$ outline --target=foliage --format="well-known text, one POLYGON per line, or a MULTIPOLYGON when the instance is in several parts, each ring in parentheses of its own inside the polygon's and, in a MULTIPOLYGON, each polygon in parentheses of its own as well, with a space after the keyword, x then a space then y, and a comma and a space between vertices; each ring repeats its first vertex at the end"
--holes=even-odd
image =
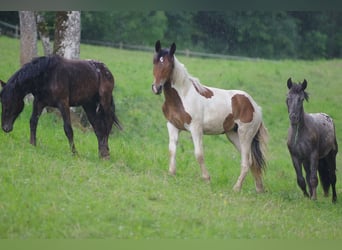
MULTIPOLYGON (((81 11, 82 32, 81 36, 83 40, 91 40, 139 45, 152 46, 157 39, 173 42, 184 48, 206 52, 265 58, 299 58, 303 59, 322 58, 340 58, 342 54, 342 16, 340 11, 226 11, 161 11, 81 11)), ((41 12, 49 23, 50 31, 53 39, 55 12, 41 12)), ((17 12, 0 12, 0 20, 16 20, 17 12)))
POLYGON ((133 12, 121 11, 115 12, 82 12, 82 38, 92 40, 102 40, 116 42, 120 42, 143 45, 149 45, 159 38, 164 36, 165 31, 167 27, 167 19, 163 11, 135 11, 133 12))
MULTIPOLYGON (((110 138, 111 159, 107 161, 98 159, 96 138, 92 130, 81 130, 74 125, 74 140, 80 156, 72 157, 60 118, 50 113, 43 114, 39 121, 37 133, 37 148, 29 145, 29 121, 32 105, 28 104, 16 122, 13 130, 9 135, 0 130, 0 198, 0 237, 16 239, 71 238, 162 239, 340 239, 342 235, 341 224, 342 202, 341 173, 342 159, 339 153, 337 159, 337 204, 333 205, 330 198, 324 198, 322 188, 318 187, 318 200, 314 201, 304 198, 296 183, 295 174, 286 145, 287 129, 289 124, 285 100, 287 91, 286 82, 290 75, 295 82, 307 78, 311 101, 305 104, 306 112, 326 112, 335 119, 338 142, 341 146, 342 127, 340 74, 342 60, 295 61, 291 60, 275 61, 264 60, 250 61, 235 61, 191 58, 179 56, 179 60, 187 66, 189 72, 208 85, 230 89, 241 89, 249 92, 263 109, 263 116, 270 135, 268 161, 268 166, 265 176, 266 194, 256 194, 251 173, 247 177, 241 193, 231 191, 240 170, 240 156, 223 135, 204 137, 205 160, 212 178, 211 183, 204 183, 200 177, 200 170, 193 154, 193 147, 189 133, 181 133, 177 153, 178 172, 175 177, 168 176, 168 138, 165 119, 161 110, 164 97, 153 95, 151 90, 152 74, 152 53, 122 50, 95 46, 81 45, 81 58, 92 58, 105 62, 114 74, 116 82, 114 93, 118 115, 124 127, 124 131, 114 130, 110 138)), ((0 79, 7 80, 19 67, 19 41, 0 36, 0 79)))

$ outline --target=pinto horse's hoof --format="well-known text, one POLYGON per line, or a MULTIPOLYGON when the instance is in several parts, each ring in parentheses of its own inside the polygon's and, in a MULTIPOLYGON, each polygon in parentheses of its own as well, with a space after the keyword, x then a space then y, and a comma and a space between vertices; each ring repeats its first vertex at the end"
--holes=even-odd
POLYGON ((208 175, 209 176, 202 176, 202 179, 206 182, 210 183, 211 179, 212 178, 208 175))
POLYGON ((233 190, 233 191, 238 192, 240 192, 241 191, 241 187, 238 185, 234 185, 233 190))

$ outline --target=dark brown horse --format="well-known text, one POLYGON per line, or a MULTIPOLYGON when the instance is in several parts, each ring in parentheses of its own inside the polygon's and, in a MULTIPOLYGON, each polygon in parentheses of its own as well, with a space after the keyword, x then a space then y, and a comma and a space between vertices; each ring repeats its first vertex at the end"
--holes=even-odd
POLYGON ((305 90, 307 86, 307 81, 305 80, 300 84, 294 84, 290 77, 287 82, 287 86, 289 90, 286 101, 291 125, 288 132, 288 140, 287 144, 297 176, 297 183, 302 190, 305 196, 310 197, 314 200, 317 199, 316 190, 318 185, 317 170, 319 174, 320 180, 325 196, 328 196, 330 185, 332 188, 332 201, 336 202, 337 198, 335 186, 336 182, 336 156, 338 148, 333 120, 327 114, 321 113, 316 113, 310 114, 304 112, 303 101, 308 100, 309 96, 305 90), (306 181, 305 180, 302 173, 302 164, 306 173, 306 181), (306 190, 306 182, 307 183, 310 195, 306 190))
POLYGON ((113 123, 121 128, 115 112, 115 107, 112 93, 114 86, 114 80, 113 76, 104 63, 92 60, 69 60, 59 56, 52 56, 48 57, 39 57, 24 65, 9 79, 7 84, 0 80, 2 87, 0 94, 0 98, 2 105, 2 129, 6 132, 12 131, 15 120, 22 111, 24 107, 24 97, 31 92, 34 97, 33 110, 30 122, 30 143, 36 146, 36 130, 39 117, 45 106, 55 107, 60 110, 64 123, 64 130, 70 145, 71 150, 75 155, 76 151, 74 143, 70 117, 70 106, 82 106, 87 115, 89 121, 93 127, 98 140, 99 155, 103 158, 109 158, 109 154, 108 139, 113 123))

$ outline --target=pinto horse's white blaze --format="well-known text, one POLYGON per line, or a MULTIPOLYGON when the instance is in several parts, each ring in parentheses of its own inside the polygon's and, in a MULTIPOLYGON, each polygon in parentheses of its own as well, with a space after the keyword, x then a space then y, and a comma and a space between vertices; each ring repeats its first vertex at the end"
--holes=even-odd
POLYGON ((180 63, 174 55, 176 48, 175 44, 172 44, 170 50, 161 49, 160 41, 156 42, 156 53, 154 57, 153 64, 154 83, 152 85, 152 89, 155 94, 159 94, 164 90, 165 101, 162 108, 164 115, 168 121, 167 125, 169 136, 169 171, 172 175, 176 173, 176 150, 180 131, 184 130, 190 132, 192 136, 194 146, 195 156, 200 166, 202 173, 202 177, 206 180, 210 180, 210 176, 205 166, 202 141, 203 134, 225 134, 241 154, 241 173, 233 189, 239 191, 250 168, 255 179, 256 189, 259 193, 263 191, 262 174, 261 168, 265 164, 263 151, 266 145, 267 133, 262 121, 262 116, 261 109, 255 102, 250 95, 243 91, 239 90, 225 90, 202 85, 197 78, 190 76, 183 64, 180 63))

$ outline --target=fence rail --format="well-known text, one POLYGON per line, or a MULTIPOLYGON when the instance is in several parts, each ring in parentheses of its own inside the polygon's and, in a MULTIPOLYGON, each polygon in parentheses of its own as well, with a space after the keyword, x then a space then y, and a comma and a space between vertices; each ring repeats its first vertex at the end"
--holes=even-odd
MULTIPOLYGON (((178 50, 177 53, 188 57, 214 58, 218 59, 235 60, 245 60, 252 61, 261 60, 258 58, 254 58, 238 56, 219 54, 200 52, 192 51, 187 49, 185 50, 178 50)), ((134 50, 143 51, 148 51, 153 52, 155 48, 151 47, 138 45, 134 45, 121 43, 116 43, 112 42, 104 41, 89 40, 81 39, 81 43, 87 44, 104 46, 117 48, 122 49, 134 50)), ((18 25, 14 25, 4 22, 0 20, 0 35, 3 33, 1 27, 1 26, 6 27, 7 30, 11 30, 11 32, 4 32, 5 35, 7 35, 18 38, 20 29, 19 29, 18 25)))
POLYGON ((18 25, 14 25, 1 21, 0 20, 0 34, 2 34, 3 33, 2 29, 3 30, 1 27, 5 27, 5 32, 4 32, 7 35, 18 38, 19 36, 19 29, 18 25))
MULTIPOLYGON (((188 50, 177 50, 177 54, 181 54, 190 57, 212 58, 231 60, 241 60, 256 61, 261 59, 259 58, 254 58, 238 56, 219 54, 192 51, 187 49, 188 50)), ((138 45, 134 45, 121 43, 107 42, 103 41, 87 40, 82 39, 81 42, 85 44, 96 45, 112 47, 122 49, 134 50, 143 51, 148 51, 153 52, 155 48, 151 47, 138 45)))

